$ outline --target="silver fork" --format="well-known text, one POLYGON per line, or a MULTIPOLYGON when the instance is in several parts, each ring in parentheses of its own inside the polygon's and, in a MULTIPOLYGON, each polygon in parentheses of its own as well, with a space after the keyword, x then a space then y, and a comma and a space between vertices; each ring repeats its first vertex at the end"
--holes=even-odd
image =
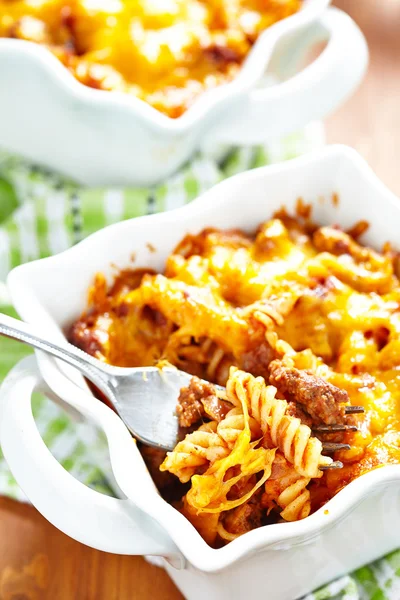
MULTIPOLYGON (((65 341, 54 342, 47 340, 29 324, 0 313, 0 334, 22 342, 62 360, 76 368, 104 394, 135 438, 150 446, 169 451, 174 448, 178 440, 179 426, 176 411, 177 401, 181 388, 188 386, 192 376, 173 367, 166 367, 162 369, 155 367, 123 368, 109 365, 89 355, 80 349, 65 341)), ((342 444, 331 444, 325 450, 330 452, 351 447, 342 444)), ((335 461, 321 469, 342 467, 341 461, 335 461)), ((352 411, 362 412, 361 407, 348 407, 352 411)))

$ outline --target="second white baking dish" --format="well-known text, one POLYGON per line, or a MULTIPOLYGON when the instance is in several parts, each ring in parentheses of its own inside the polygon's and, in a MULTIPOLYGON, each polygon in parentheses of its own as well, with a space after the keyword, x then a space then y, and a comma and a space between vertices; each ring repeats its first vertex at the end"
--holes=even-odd
POLYGON ((214 147, 219 144, 248 144, 261 143, 301 127, 311 121, 320 119, 339 106, 358 85, 367 67, 368 53, 364 37, 354 22, 344 13, 336 9, 325 10, 329 0, 305 0, 301 11, 273 25, 262 34, 249 55, 237 79, 205 94, 179 119, 169 118, 137 98, 119 93, 91 89, 78 82, 47 49, 28 42, 12 39, 0 39, 0 147, 60 172, 81 183, 93 186, 151 185, 163 179, 180 166, 202 147, 214 147), (326 41, 327 45, 321 55, 309 66, 293 76, 299 62, 316 41, 326 41), (268 87, 257 87, 269 65, 276 79, 289 79, 268 87))

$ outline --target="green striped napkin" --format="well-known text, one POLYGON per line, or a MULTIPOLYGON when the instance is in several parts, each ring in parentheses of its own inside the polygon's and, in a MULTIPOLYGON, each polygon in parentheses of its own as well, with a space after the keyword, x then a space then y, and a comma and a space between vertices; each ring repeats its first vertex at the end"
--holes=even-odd
MULTIPOLYGON (((16 265, 63 251, 98 229, 121 220, 176 208, 187 203, 224 178, 239 172, 260 166, 289 159, 323 144, 323 127, 319 124, 312 124, 299 133, 288 136, 283 140, 256 147, 219 149, 211 154, 197 155, 191 162, 164 183, 153 188, 103 189, 84 188, 60 176, 37 167, 19 158, 0 151, 0 311, 17 316, 9 300, 5 284, 7 273, 16 265)), ((105 437, 91 423, 77 422, 46 398, 36 393, 33 402, 33 411, 38 428, 47 446, 60 463, 74 476, 97 491, 112 495, 114 482, 105 437)), ((339 580, 308 596, 306 600, 399 600, 400 596, 400 550, 375 563, 339 580)), ((21 344, 0 337, 0 380, 4 378, 9 369, 31 351, 21 344)), ((10 473, 0 450, 0 493, 22 501, 27 500, 10 473)))

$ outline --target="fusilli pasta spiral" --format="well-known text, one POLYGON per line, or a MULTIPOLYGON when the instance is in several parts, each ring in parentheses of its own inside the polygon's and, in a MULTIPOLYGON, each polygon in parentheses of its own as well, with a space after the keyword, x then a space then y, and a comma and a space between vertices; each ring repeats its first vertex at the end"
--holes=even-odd
POLYGON ((230 372, 230 377, 227 383, 227 397, 235 406, 239 402, 247 405, 250 415, 254 417, 259 424, 267 442, 269 437, 273 447, 277 447, 294 467, 299 474, 304 477, 318 477, 322 475, 318 465, 331 463, 331 458, 322 456, 322 444, 320 440, 311 436, 311 431, 309 427, 301 423, 300 419, 287 415, 287 402, 276 398, 276 388, 272 386, 267 386, 263 378, 259 377, 255 378, 250 374, 238 370, 233 367, 230 372))
POLYGON ((201 512, 218 513, 237 507, 244 503, 260 488, 270 475, 276 449, 267 449, 263 447, 257 447, 260 440, 252 441, 252 435, 248 407, 245 399, 240 399, 243 421, 240 420, 240 414, 236 413, 230 417, 239 417, 235 422, 236 429, 227 436, 232 443, 234 435, 236 439, 228 455, 213 462, 204 474, 193 475, 191 488, 187 494, 186 499, 190 505, 201 512), (228 497, 233 487, 240 481, 253 475, 262 473, 262 475, 250 490, 238 498, 229 499, 228 497), (244 428, 238 430, 242 422, 244 428))
POLYGON ((306 486, 310 483, 310 478, 302 477, 290 463, 279 453, 277 453, 274 462, 271 477, 265 484, 265 491, 261 500, 262 505, 269 511, 273 510, 277 506, 283 509, 280 516, 287 521, 293 521, 305 518, 309 515, 311 509, 310 498, 310 493, 306 486))
POLYGON ((168 452, 166 457, 160 468, 161 471, 168 471, 177 476, 182 483, 188 482, 195 473, 201 468, 217 460, 222 458, 228 454, 229 450, 223 439, 217 433, 217 422, 211 422, 201 425, 199 429, 187 435, 175 448, 172 452, 168 452))
MULTIPOLYGON (((232 447, 243 430, 245 425, 245 418, 241 407, 235 407, 228 412, 223 420, 218 424, 217 431, 218 435, 224 440, 229 447, 232 447)), ((262 433, 259 424, 255 419, 250 417, 249 422, 252 438, 253 439, 258 439, 262 437, 262 433)))

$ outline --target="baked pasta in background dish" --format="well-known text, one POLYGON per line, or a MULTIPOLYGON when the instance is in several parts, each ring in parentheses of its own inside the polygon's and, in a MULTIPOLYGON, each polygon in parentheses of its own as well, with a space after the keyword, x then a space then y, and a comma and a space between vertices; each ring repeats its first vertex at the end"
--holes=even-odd
POLYGON ((140 450, 163 497, 183 512, 210 545, 217 547, 254 528, 274 522, 300 520, 319 508, 353 479, 379 466, 400 462, 400 288, 397 253, 387 244, 379 253, 358 243, 368 225, 359 223, 346 233, 337 227, 318 227, 313 224, 307 207, 300 202, 296 218, 282 210, 252 233, 207 229, 196 235, 187 235, 167 260, 164 275, 138 269, 121 272, 109 288, 103 276, 99 274, 90 292, 89 309, 71 328, 69 338, 76 345, 102 360, 120 366, 147 366, 166 361, 194 375, 189 386, 181 391, 177 409, 183 437, 174 450, 167 454, 142 446, 140 450), (352 449, 338 451, 333 458, 343 462, 343 469, 322 471, 320 467, 332 458, 323 455, 322 441, 348 442, 352 449), (358 424, 358 431, 313 435, 313 427, 334 424, 358 424), (364 415, 345 415, 346 404, 361 405, 365 410, 364 415), (227 386, 223 394, 214 384, 227 386))
POLYGON ((179 117, 202 92, 230 81, 236 76, 244 60, 260 33, 274 23, 298 11, 303 0, 0 0, 0 37, 20 38, 46 46, 70 71, 83 84, 97 89, 121 91, 139 97, 170 117, 179 117))

